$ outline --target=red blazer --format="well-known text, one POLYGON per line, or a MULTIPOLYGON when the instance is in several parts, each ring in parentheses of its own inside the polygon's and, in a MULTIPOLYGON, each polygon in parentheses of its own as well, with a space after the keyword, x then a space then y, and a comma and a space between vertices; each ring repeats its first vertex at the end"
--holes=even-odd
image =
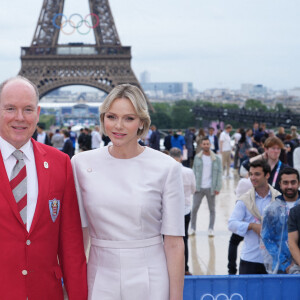
POLYGON ((38 198, 35 212, 29 234, 22 221, 9 183, 2 157, 0 152, 0 275, 0 298, 12 300, 63 300, 63 294, 61 280, 62 276, 70 300, 87 300, 86 259, 84 253, 81 224, 71 165, 69 157, 65 154, 52 147, 37 142, 32 139, 38 180, 38 198), (60 200, 54 202, 50 200, 60 200))

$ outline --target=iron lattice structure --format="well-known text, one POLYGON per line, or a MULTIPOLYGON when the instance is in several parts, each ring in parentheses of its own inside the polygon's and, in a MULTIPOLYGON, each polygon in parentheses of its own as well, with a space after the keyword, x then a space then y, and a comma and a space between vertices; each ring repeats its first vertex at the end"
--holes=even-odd
POLYGON ((109 93, 117 84, 128 83, 141 87, 131 67, 131 47, 125 47, 121 45, 108 0, 89 0, 90 12, 92 15, 93 28, 96 44, 71 43, 58 45, 58 41, 63 17, 64 0, 44 0, 42 8, 32 42, 30 47, 22 47, 21 60, 21 69, 19 74, 27 78, 36 84, 40 93, 40 97, 55 89, 68 85, 88 85, 109 93), (55 17, 56 26, 54 26, 53 21, 55 17))

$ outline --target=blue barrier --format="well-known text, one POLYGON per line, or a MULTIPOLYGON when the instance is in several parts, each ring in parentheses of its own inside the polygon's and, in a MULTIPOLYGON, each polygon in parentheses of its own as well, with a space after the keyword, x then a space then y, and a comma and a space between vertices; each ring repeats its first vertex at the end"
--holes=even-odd
POLYGON ((232 276, 185 276, 184 296, 183 299, 186 300, 300 300, 300 275, 239 275, 235 276, 231 275, 232 276))

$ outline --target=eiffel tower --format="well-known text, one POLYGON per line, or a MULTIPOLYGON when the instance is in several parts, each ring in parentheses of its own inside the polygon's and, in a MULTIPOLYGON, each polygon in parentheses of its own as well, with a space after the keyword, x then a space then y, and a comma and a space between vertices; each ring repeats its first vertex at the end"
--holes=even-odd
POLYGON ((63 14, 64 0, 44 0, 37 25, 32 42, 30 47, 22 47, 21 56, 21 69, 19 74, 27 78, 36 84, 40 93, 40 97, 42 97, 52 90, 68 85, 85 85, 97 88, 108 93, 118 84, 129 83, 141 87, 131 67, 131 47, 126 47, 122 46, 118 35, 108 0, 89 0, 90 14, 92 21, 89 28, 93 28, 96 44, 73 43, 65 44, 58 44, 59 34, 66 19, 63 14))

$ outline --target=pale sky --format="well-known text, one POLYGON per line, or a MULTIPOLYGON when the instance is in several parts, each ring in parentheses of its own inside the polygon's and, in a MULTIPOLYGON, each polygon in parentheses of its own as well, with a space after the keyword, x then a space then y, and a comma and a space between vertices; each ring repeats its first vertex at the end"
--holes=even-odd
MULTIPOLYGON (((137 77, 146 69, 151 75, 151 82, 167 82, 174 81, 193 82, 195 88, 202 90, 209 88, 229 88, 238 89, 242 83, 262 84, 273 89, 288 89, 300 86, 300 21, 299 17, 300 7, 300 0, 114 0, 110 0, 110 4, 122 45, 132 47, 132 67, 137 77)), ((42 5, 43 0, 10 0, 2 3, 0 13, 0 40, 1 44, 0 53, 0 81, 17 74, 20 69, 20 60, 21 46, 30 46, 42 5)), ((68 16, 75 12, 84 15, 89 14, 88 5, 88 0, 65 0, 65 9, 64 13, 68 16)), ((61 43, 68 42, 67 37, 60 34, 61 43)), ((75 41, 80 42, 83 36, 74 34, 75 41)))

